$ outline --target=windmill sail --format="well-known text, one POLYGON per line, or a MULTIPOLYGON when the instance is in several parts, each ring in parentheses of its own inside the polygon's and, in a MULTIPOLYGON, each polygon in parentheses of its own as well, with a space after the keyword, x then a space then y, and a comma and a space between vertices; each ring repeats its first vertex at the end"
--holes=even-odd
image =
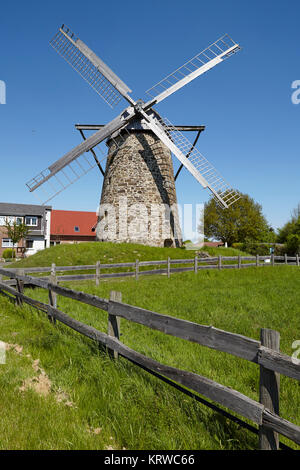
POLYGON ((90 158, 91 151, 108 138, 113 140, 119 131, 126 129, 127 124, 134 119, 139 120, 155 133, 204 188, 209 188, 218 203, 223 207, 227 208, 239 198, 239 194, 227 184, 223 178, 178 129, 169 122, 158 117, 153 117, 151 107, 238 51, 241 47, 227 35, 223 36, 188 62, 147 91, 153 97, 147 104, 141 101, 135 102, 128 94, 131 90, 103 61, 64 25, 63 25, 50 43, 55 50, 78 72, 112 108, 124 97, 130 105, 118 116, 55 162, 26 184, 31 192, 39 188, 44 189, 45 182, 53 187, 52 195, 47 196, 47 202, 56 194, 60 192, 89 171, 97 164, 101 168, 97 158, 90 158), (84 152, 90 152, 87 156, 84 152))
MULTIPOLYGON (((127 122, 133 118, 134 113, 126 110, 125 113, 122 113, 116 118, 70 151, 43 171, 26 183, 27 188, 32 192, 51 180, 52 188, 51 197, 48 196, 47 202, 53 197, 74 182, 80 178, 97 165, 95 161, 84 154, 111 136, 115 132, 125 126, 127 122)), ((105 158, 107 157, 106 152, 103 152, 105 158)))
POLYGON ((131 90, 90 48, 82 41, 78 38, 64 24, 49 44, 75 69, 104 100, 112 109, 123 97, 132 104, 134 102, 128 94, 131 90))
POLYGON ((153 98, 147 104, 151 106, 161 101, 182 87, 235 53, 240 50, 240 46, 236 43, 226 34, 190 60, 170 74, 158 83, 145 92, 153 98))
POLYGON ((49 174, 49 168, 46 169, 26 184, 30 191, 34 191, 30 189, 30 187, 43 179, 43 182, 34 189, 36 196, 42 204, 46 204, 56 196, 73 184, 93 169, 97 164, 94 158, 89 154, 83 154, 75 160, 71 162, 58 172, 53 175, 49 174), (50 175, 50 177, 46 177, 50 175))
POLYGON ((239 193, 231 187, 205 157, 194 147, 187 160, 186 155, 192 145, 188 139, 180 132, 176 131, 176 128, 166 119, 157 119, 143 113, 144 119, 144 123, 150 128, 181 162, 204 188, 208 188, 212 193, 217 203, 226 209, 232 204, 237 201, 240 197, 239 193))

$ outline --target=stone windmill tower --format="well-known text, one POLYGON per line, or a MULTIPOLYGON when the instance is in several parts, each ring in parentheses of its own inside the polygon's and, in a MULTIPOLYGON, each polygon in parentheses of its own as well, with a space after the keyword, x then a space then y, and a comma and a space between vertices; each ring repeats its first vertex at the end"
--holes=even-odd
MULTIPOLYGON (((239 198, 239 194, 227 184, 223 178, 201 153, 189 141, 178 128, 158 115, 153 106, 239 50, 239 46, 227 34, 218 40, 174 72, 146 92, 152 97, 146 103, 140 100, 134 101, 129 94, 131 90, 110 68, 63 24, 50 44, 94 89, 112 108, 123 98, 129 103, 128 107, 109 123, 104 126, 77 126, 85 140, 26 184, 31 192, 50 182, 56 195, 92 168, 97 165, 104 176, 100 206, 99 218, 96 232, 99 240, 124 241, 160 246, 180 246, 182 242, 176 196, 175 181, 174 173, 171 153, 177 158, 181 165, 179 171, 184 166, 203 187, 209 189, 216 200, 222 207, 227 208, 239 198), (104 150, 106 161, 105 173, 95 153, 95 147, 99 148, 104 141, 109 149, 104 150), (86 139, 83 129, 98 129, 95 133, 86 139)), ((198 129, 197 139, 203 127, 198 129)))
POLYGON ((143 128, 135 121, 133 126, 129 125, 124 132, 113 140, 108 140, 108 146, 109 150, 102 190, 100 205, 102 209, 98 226, 98 240, 105 240, 107 235, 108 240, 138 243, 155 246, 180 246, 182 242, 181 236, 171 152, 152 131, 143 128), (109 223, 109 214, 105 217, 105 208, 111 205, 114 207, 113 213, 116 219, 116 226, 109 223), (106 226, 108 230, 104 233, 106 226), (109 231, 110 226, 113 232, 109 231))

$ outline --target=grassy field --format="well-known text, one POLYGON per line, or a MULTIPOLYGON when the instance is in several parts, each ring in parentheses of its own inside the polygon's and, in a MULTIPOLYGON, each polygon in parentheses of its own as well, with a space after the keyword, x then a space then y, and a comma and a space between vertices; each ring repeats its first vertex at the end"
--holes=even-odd
MULTIPOLYGON (((53 326, 44 315, 28 307, 15 307, 6 299, 0 296, 1 340, 10 344, 5 365, 0 365, 0 392, 1 398, 0 449, 247 449, 256 449, 258 438, 165 384, 123 359, 114 362, 92 342, 60 324, 53 326)), ((298 267, 280 266, 248 269, 175 274, 169 279, 165 276, 141 277, 138 282, 133 279, 103 281, 97 288, 93 282, 69 283, 65 285, 107 298, 111 289, 121 291, 124 302, 167 314, 259 339, 260 328, 273 328, 281 333, 281 350, 291 356, 293 341, 300 339, 299 302, 297 295, 300 285, 300 273, 298 267)), ((198 373, 237 390, 258 401, 259 366, 234 357, 169 336, 121 319, 121 341, 134 349, 163 363, 198 373)), ((74 317, 103 331, 107 331, 107 314, 99 310, 58 296, 58 308, 74 317)), ((297 381, 281 376, 281 416, 299 425, 300 389, 297 381)), ((37 289, 29 292, 31 296, 47 302, 47 293, 37 289)), ((286 444, 298 448, 283 438, 286 444)))
MULTIPOLYGON (((191 258, 195 255, 195 251, 179 248, 166 248, 152 247, 136 244, 132 244, 122 243, 118 244, 106 242, 102 243, 85 243, 70 245, 59 245, 40 251, 34 255, 10 265, 10 267, 30 267, 37 266, 42 267, 51 266, 52 262, 59 266, 86 265, 92 265, 99 261, 102 263, 110 263, 133 262, 137 259, 141 261, 158 260, 165 260, 169 257, 172 259, 185 259, 191 258)), ((222 255, 223 256, 236 256, 239 254, 246 256, 246 253, 232 248, 224 248, 204 247, 202 251, 206 252, 212 256, 222 255)))

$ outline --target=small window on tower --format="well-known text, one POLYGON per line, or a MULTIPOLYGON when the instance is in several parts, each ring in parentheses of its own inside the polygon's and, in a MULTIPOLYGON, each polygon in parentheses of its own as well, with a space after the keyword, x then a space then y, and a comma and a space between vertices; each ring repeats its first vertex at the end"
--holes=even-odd
POLYGON ((74 229, 75 232, 79 232, 80 230, 78 226, 75 226, 74 229))

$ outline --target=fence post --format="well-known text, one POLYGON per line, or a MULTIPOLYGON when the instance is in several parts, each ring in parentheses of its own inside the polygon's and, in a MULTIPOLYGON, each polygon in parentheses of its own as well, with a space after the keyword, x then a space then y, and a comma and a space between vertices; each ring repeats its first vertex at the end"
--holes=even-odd
POLYGON ((135 268, 135 277, 137 281, 139 278, 139 259, 136 259, 135 268))
MULTIPOLYGON (((23 294, 24 292, 24 282, 19 280, 20 279, 16 278, 16 286, 19 293, 23 294)), ((16 300, 16 304, 20 306, 23 304, 23 301, 21 297, 17 297, 16 300)), ((17 272, 18 275, 23 276, 25 275, 25 273, 24 269, 18 269, 17 272)))
POLYGON ((169 279, 170 277, 170 257, 168 257, 167 262, 167 275, 169 279))
POLYGON ((238 268, 241 269, 241 255, 238 255, 238 268))
POLYGON ((101 267, 100 262, 101 261, 97 261, 96 264, 96 278, 94 279, 96 279, 95 283, 96 281, 96 286, 99 286, 100 282, 100 268, 101 270, 100 265, 101 267))
POLYGON ((285 260, 285 264, 287 264, 287 256, 286 252, 284 256, 285 260))
POLYGON ((259 265, 259 256, 257 253, 256 258, 256 267, 260 266, 259 265))
POLYGON ((275 260, 274 253, 272 253, 271 258, 272 266, 276 265, 275 264, 275 260))
POLYGON ((194 271, 196 275, 198 271, 198 255, 196 255, 194 259, 194 271))
POLYGON ((221 269, 222 265, 222 257, 223 256, 219 255, 218 260, 218 269, 221 269))
MULTIPOLYGON (((120 337, 120 317, 118 317, 114 315, 110 315, 110 304, 109 302, 108 311, 108 335, 109 335, 117 339, 121 338, 120 337)), ((110 301, 122 302, 122 293, 117 291, 111 291, 110 294, 110 301)), ((118 359, 118 352, 114 351, 113 349, 107 348, 108 353, 112 359, 118 359)))
MULTIPOLYGON (((280 374, 272 371, 260 365, 260 367, 259 401, 270 411, 279 415, 280 378, 280 374)), ((277 433, 270 429, 260 425, 259 430, 259 447, 263 450, 279 450, 279 438, 277 433)), ((280 347, 280 334, 276 331, 268 329, 261 329, 261 333, 260 338, 262 346, 278 351, 280 347)))
MULTIPOLYGON (((49 288, 49 305, 55 308, 57 308, 57 294, 50 289, 52 288, 49 288)), ((56 267, 55 263, 52 263, 51 268, 51 273, 49 278, 49 282, 56 285, 57 283, 56 271, 56 267)), ((56 319, 51 315, 48 315, 49 320, 55 324, 56 323, 56 319)))
POLYGON ((299 266, 299 254, 296 254, 296 265, 299 266))

